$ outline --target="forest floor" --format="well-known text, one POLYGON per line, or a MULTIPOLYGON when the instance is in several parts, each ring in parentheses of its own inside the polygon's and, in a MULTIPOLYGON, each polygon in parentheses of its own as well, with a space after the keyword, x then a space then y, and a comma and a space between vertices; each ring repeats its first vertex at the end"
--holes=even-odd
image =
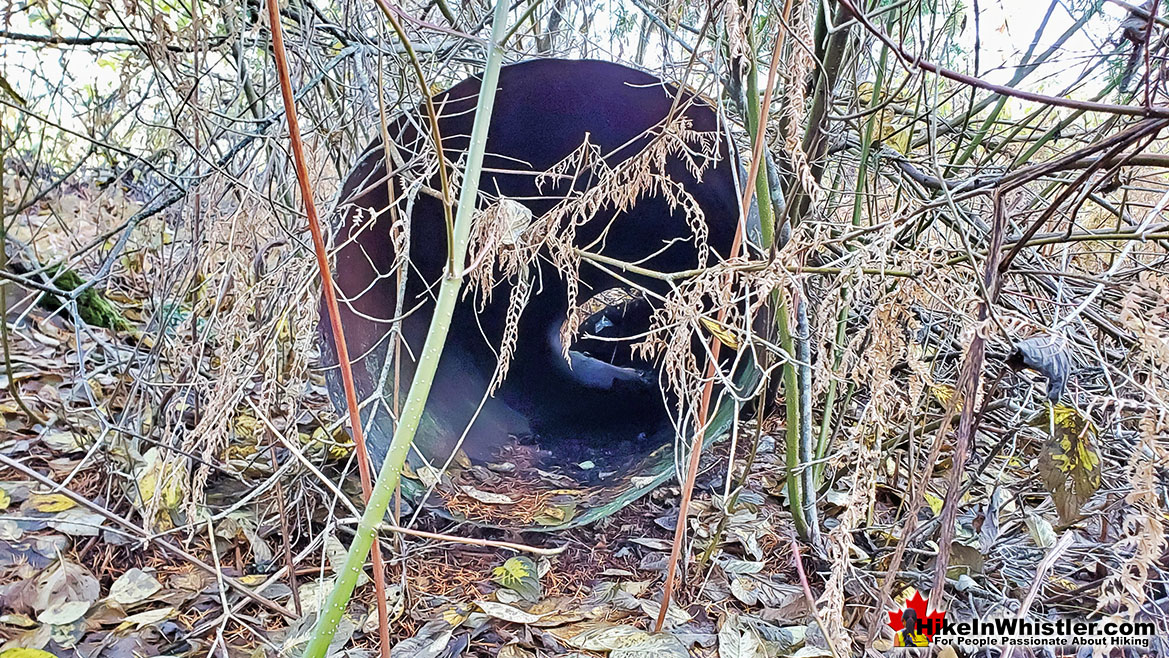
MULTIPOLYGON (((71 657, 292 655, 304 643, 352 534, 351 504, 359 499, 352 446, 331 406, 316 365, 314 272, 305 252, 274 263, 265 259, 276 249, 260 240, 234 265, 204 275, 215 293, 184 300, 170 279, 172 230, 159 220, 135 228, 113 276, 76 304, 33 304, 37 296, 9 285, 5 367, 0 382, 0 652, 19 646, 71 657), (231 287, 252 269, 267 274, 242 292, 231 287), (291 298, 286 316, 265 314, 291 298), (159 281, 170 281, 171 294, 157 293, 159 281)), ((945 446, 928 482, 917 481, 927 435, 941 422, 953 387, 937 383, 910 400, 913 414, 873 431, 853 422, 873 392, 858 388, 817 502, 823 536, 819 544, 797 543, 786 503, 782 419, 767 419, 752 461, 744 441, 732 461, 725 441, 707 455, 696 484, 683 581, 667 613, 666 633, 654 633, 680 493, 671 483, 591 526, 554 534, 487 531, 424 510, 415 528, 487 544, 390 533, 383 535, 390 635, 397 656, 534 656, 578 653, 626 658, 702 656, 841 656, 890 647, 889 613, 930 586, 937 546, 933 539, 952 474, 952 446, 945 446), (911 512, 918 521, 887 605, 879 601, 884 575, 911 512), (921 510, 907 511, 915 487, 924 492, 921 510), (537 552, 516 552, 498 542, 523 543, 537 552), (726 498, 728 474, 740 492, 726 498)), ((1051 617, 1094 614, 1122 592, 1137 617, 1166 622, 1165 558, 1155 536, 1132 528, 1164 521, 1141 512, 1157 508, 1162 471, 1132 458, 1146 449, 1128 420, 1104 439, 1086 415, 1038 406, 1034 380, 1003 369, 986 393, 946 575, 953 596, 946 611, 967 616, 1025 609, 1051 617), (1095 474, 1091 489, 1072 473, 1051 487, 1052 459, 1076 451, 1095 474), (1133 564, 1146 568, 1145 578, 1124 578, 1133 564), (1128 536, 1127 556, 1113 549, 1128 536)), ((81 186, 26 210, 28 217, 62 215, 66 222, 18 221, 13 235, 43 262, 101 240, 140 204, 131 193, 81 186)), ((337 638, 338 655, 375 656, 379 622, 371 584, 365 582, 348 610, 337 638)), ((1100 373, 1087 368, 1075 383, 1081 393, 1102 389, 1100 373)), ((487 496, 480 503, 508 515, 510 503, 487 496)), ((903 378, 889 390, 908 391, 903 378)))
MULTIPOLYGON (((148 465, 137 474, 135 493, 117 485, 124 474, 116 458, 104 460, 83 415, 53 413, 74 406, 79 386, 63 363, 76 338, 65 322, 36 309, 28 314, 16 349, 10 354, 25 406, 48 417, 44 423, 25 424, 21 407, 10 396, 2 403, 10 434, 0 445, 5 461, 0 470, 0 598, 7 613, 0 620, 5 646, 43 648, 57 656, 276 655, 303 642, 349 538, 303 473, 273 486, 270 454, 282 464, 289 451, 259 449, 243 427, 208 482, 206 518, 185 524, 181 491, 164 491, 159 526, 146 531, 142 514, 163 472, 148 465), (286 549, 296 558, 294 578, 282 566, 286 549)), ((630 648, 680 657, 689 646, 702 655, 728 655, 728 643, 758 642, 785 654, 802 646, 801 656, 831 655, 814 629, 793 562, 790 522, 778 499, 765 489, 782 481, 783 466, 772 439, 763 443, 737 511, 725 528, 727 540, 705 565, 692 567, 669 613, 670 635, 648 634, 658 611, 662 581, 677 512, 677 487, 663 487, 594 526, 554 534, 529 533, 521 537, 452 524, 424 512, 420 529, 460 534, 470 538, 519 541, 555 554, 526 556, 508 549, 398 536, 384 539, 394 655, 440 656, 481 655, 535 656, 538 652, 630 648), (536 570, 536 586, 505 586, 501 570, 536 570)), ((364 585, 349 610, 337 640, 349 656, 370 655, 379 624, 371 585, 364 585)), ((711 454, 697 485, 695 528, 708 539, 724 517, 711 505, 725 484, 725 446, 711 454)), ((349 445, 319 451, 322 468, 356 499, 356 477, 342 473, 349 445)), ((320 389, 313 404, 324 419, 333 413, 320 389)), ((805 563, 817 588, 823 565, 809 557, 805 563)), ((133 344, 111 333, 102 337, 132 350, 133 344)), ((116 390, 118 382, 108 379, 103 388, 116 390)))
MULTIPOLYGON (((290 473, 290 451, 267 446, 253 416, 237 417, 233 442, 220 454, 206 488, 207 509, 191 522, 183 490, 167 481, 157 456, 110 456, 80 409, 82 389, 113 392, 124 385, 113 373, 78 383, 66 356, 75 351, 77 332, 42 309, 27 314, 10 357, 25 405, 46 419, 29 425, 11 395, 2 402, 9 433, 0 446, 4 462, 0 472, 0 631, 9 646, 43 648, 56 656, 275 656, 304 642, 350 536, 311 473, 290 473), (164 481, 153 529, 144 528, 150 498, 164 481), (295 565, 293 578, 286 573, 286 550, 295 565), (273 479, 272 454, 282 475, 273 479)), ((519 536, 454 524, 424 511, 418 529, 560 551, 553 555, 529 555, 494 546, 476 546, 400 535, 383 538, 394 656, 530 656, 579 652, 625 656, 738 656, 768 655, 831 656, 830 648, 812 616, 795 561, 792 522, 782 500, 785 468, 770 431, 762 442, 732 515, 721 511, 727 460, 725 441, 707 457, 696 487, 693 551, 683 584, 669 612, 668 634, 652 634, 677 511, 678 487, 667 485, 593 526, 555 534, 529 533, 519 536), (510 583, 504 574, 534 572, 536 585, 510 583), (704 564, 695 563, 716 534, 720 538, 704 564)), ((952 565, 955 586, 969 597, 950 608, 981 609, 984 583, 1008 581, 1018 597, 1030 590, 1056 535, 1050 523, 1035 515, 996 528, 998 548, 988 558, 978 547, 990 534, 972 530, 986 515, 976 511, 962 521, 968 534, 952 565)), ((320 438, 333 413, 320 384, 304 401, 312 411, 301 429, 307 454, 356 501, 356 476, 343 472, 352 447, 320 438)), ((337 637, 343 656, 375 655, 378 621, 371 583, 360 588, 337 637)), ((1105 576, 1103 564, 1068 564, 1056 575, 1043 576, 1048 605, 1076 609, 1105 576)), ((844 624, 863 641, 875 617, 882 631, 888 616, 875 609, 875 593, 849 586, 844 624)), ((863 569, 896 542, 885 525, 874 522, 856 535, 852 568, 863 569)), ((807 550, 801 559, 814 597, 838 569, 807 550)), ((880 486, 872 519, 890 519, 905 502, 904 492, 880 486)), ((828 489, 823 506, 829 530, 848 504, 848 481, 828 489)), ((927 558, 920 573, 907 572, 897 600, 904 601, 930 578, 927 558)), ((121 350, 136 350, 136 341, 100 329, 91 333, 121 350)), ((875 646, 888 647, 888 629, 875 646)), ((934 515, 942 501, 930 495, 934 515)), ((742 445, 737 465, 748 457, 742 445)))

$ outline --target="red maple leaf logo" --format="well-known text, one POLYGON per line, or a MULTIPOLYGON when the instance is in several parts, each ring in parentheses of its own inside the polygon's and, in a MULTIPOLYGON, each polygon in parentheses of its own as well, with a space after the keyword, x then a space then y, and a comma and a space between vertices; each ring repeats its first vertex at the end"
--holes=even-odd
POLYGON ((946 613, 942 611, 927 612, 927 600, 923 598, 919 592, 915 592, 913 597, 906 601, 906 606, 900 610, 888 612, 889 618, 889 625, 895 633, 905 629, 906 621, 916 621, 917 629, 910 629, 910 633, 920 634, 928 641, 932 641, 935 634, 941 629, 946 613))

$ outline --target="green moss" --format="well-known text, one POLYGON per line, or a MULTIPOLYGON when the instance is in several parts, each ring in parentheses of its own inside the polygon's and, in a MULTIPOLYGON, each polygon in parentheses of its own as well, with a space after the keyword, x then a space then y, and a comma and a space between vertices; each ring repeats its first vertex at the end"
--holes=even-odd
MULTIPOLYGON (((131 325, 121 314, 117 307, 102 295, 94 286, 82 292, 77 301, 78 314, 87 324, 117 331, 125 331, 131 329, 131 325)), ((48 274, 57 288, 64 291, 72 291, 83 285, 85 281, 74 271, 56 267, 48 269, 48 274)), ((41 305, 50 310, 58 310, 65 304, 65 300, 50 294, 45 294, 42 298, 41 305)))

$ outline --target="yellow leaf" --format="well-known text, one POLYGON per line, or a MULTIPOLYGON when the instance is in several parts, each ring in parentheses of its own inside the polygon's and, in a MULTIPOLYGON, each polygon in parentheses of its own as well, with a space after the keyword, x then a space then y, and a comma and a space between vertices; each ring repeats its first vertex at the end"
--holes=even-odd
POLYGON ((76 506, 76 502, 64 494, 56 493, 50 494, 31 494, 29 498, 29 503, 34 510, 42 512, 59 512, 70 509, 76 506))
POLYGON ((733 350, 739 349, 740 343, 734 334, 729 328, 722 324, 701 316, 700 321, 707 330, 724 345, 733 350))
POLYGON ((1078 434, 1084 431, 1091 431, 1093 435, 1097 433, 1096 429, 1089 419, 1084 416, 1079 410, 1074 407, 1062 404, 1055 404, 1050 407, 1050 412, 1053 423, 1059 427, 1074 432, 1078 434))
POLYGON ((12 648, 0 652, 0 658, 58 658, 53 654, 39 649, 25 648, 12 648))
MULTIPOLYGON (((939 403, 944 407, 948 406, 954 395, 955 390, 953 386, 945 384, 930 386, 930 392, 939 403)), ((962 410, 962 400, 958 400, 956 406, 956 411, 962 410)))
POLYGON ((346 434, 342 440, 335 442, 329 446, 328 455, 330 459, 338 461, 347 457, 356 444, 349 440, 346 434))
POLYGON ((466 469, 472 468, 473 464, 468 455, 461 449, 456 452, 454 459, 454 463, 461 468, 466 469))
POLYGON ((1048 420, 1053 434, 1039 456, 1039 474, 1056 506, 1061 522, 1069 522, 1077 516, 1081 507, 1100 487, 1101 463, 1095 444, 1098 437, 1098 430, 1088 417, 1073 407, 1059 404, 1049 406, 1048 420))
POLYGON ((575 503, 567 503, 556 505, 549 505, 533 518, 534 522, 541 525, 558 525, 569 521, 575 515, 576 507, 575 503))
POLYGON ((504 587, 517 593, 522 597, 533 602, 539 600, 542 590, 537 565, 528 557, 512 557, 505 561, 503 565, 494 568, 492 580, 504 587))
POLYGON ((895 113, 887 108, 876 114, 873 120, 876 121, 873 133, 873 138, 886 144, 903 154, 908 152, 910 144, 909 140, 911 131, 899 125, 895 120, 895 113))
POLYGON ((910 140, 911 134, 909 130, 904 129, 900 129, 887 138, 885 142, 900 153, 907 154, 910 149, 910 140))
POLYGON ((928 491, 924 493, 924 495, 926 501, 935 516, 941 514, 944 502, 942 498, 928 491))
POLYGON ((244 460, 258 453, 258 447, 253 444, 246 444, 242 445, 230 445, 224 453, 224 460, 244 460))
MULTIPOLYGON (((402 468, 401 477, 409 479, 416 480, 420 479, 419 476, 415 471, 413 467, 407 462, 403 464, 402 468)), ((301 436, 303 442, 306 435, 302 434, 301 436)))
POLYGON ((291 326, 287 315, 283 315, 279 320, 277 326, 277 339, 280 344, 288 344, 291 340, 291 326))
POLYGON ((452 607, 444 610, 441 614, 441 618, 452 627, 455 627, 459 625, 469 617, 469 612, 465 613, 456 608, 452 607))
POLYGON ((140 330, 132 329, 131 332, 132 336, 140 342, 142 346, 149 349, 153 349, 156 344, 155 338, 150 334, 141 332, 140 330))
POLYGON ((868 81, 860 83, 857 88, 857 97, 861 104, 866 106, 870 104, 872 99, 874 84, 868 81))
POLYGON ((252 440, 262 428, 261 423, 255 417, 245 414, 241 414, 235 418, 235 425, 234 430, 238 438, 245 440, 252 440))
POLYGON ((330 460, 341 460, 348 456, 354 445, 346 432, 339 427, 331 437, 323 427, 317 427, 306 442, 305 434, 300 434, 301 441, 305 443, 308 448, 315 450, 323 448, 330 460))
POLYGON ((11 497, 4 489, 0 488, 0 511, 6 510, 11 503, 11 497))
POLYGON ((177 508, 183 499, 183 482, 185 478, 185 468, 180 464, 173 464, 167 465, 156 448, 151 448, 143 457, 146 465, 138 472, 137 485, 137 491, 140 503, 144 506, 157 495, 162 507, 168 509, 177 508))
POLYGON ((239 577, 237 580, 244 585, 253 586, 258 586, 267 580, 268 576, 264 574, 247 574, 239 577))
POLYGON ((894 113, 887 108, 882 110, 874 116, 875 124, 875 129, 873 133, 873 138, 879 141, 883 141, 895 131, 893 123, 894 113))
POLYGON ((494 577, 500 584, 507 585, 518 581, 523 578, 535 575, 530 561, 519 558, 510 558, 502 565, 494 568, 493 573, 494 577))

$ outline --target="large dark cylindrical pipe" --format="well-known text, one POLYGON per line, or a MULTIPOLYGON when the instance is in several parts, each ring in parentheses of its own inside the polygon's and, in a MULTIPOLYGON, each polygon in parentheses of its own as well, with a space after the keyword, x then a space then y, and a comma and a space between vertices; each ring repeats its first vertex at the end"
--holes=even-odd
MULTIPOLYGON (((514 359, 506 379, 493 396, 483 399, 496 367, 498 344, 503 333, 511 282, 502 282, 482 311, 468 294, 457 310, 415 445, 423 456, 442 463, 458 443, 473 460, 489 460, 513 436, 535 435, 548 450, 564 439, 596 445, 619 445, 647 451, 672 441, 674 430, 653 364, 637 361, 619 338, 644 333, 655 302, 650 298, 600 309, 583 322, 583 329, 597 335, 573 345, 566 362, 557 332, 568 310, 565 285, 556 270, 545 263, 520 324, 514 359)), ((537 182, 537 177, 589 142, 611 168, 641 153, 676 106, 692 130, 708 134, 713 160, 697 179, 677 154, 669 157, 664 171, 692 197, 704 215, 708 243, 715 256, 727 257, 739 219, 734 172, 737 165, 712 107, 685 91, 676 104, 678 89, 642 72, 608 62, 536 60, 502 68, 480 188, 487 201, 503 196, 525 205, 537 219, 570 194, 569 185, 537 182)), ((434 153, 424 109, 401 116, 390 127, 391 140, 410 172, 388 172, 380 139, 358 158, 344 185, 338 215, 336 278, 358 391, 367 398, 379 389, 398 293, 394 267, 397 256, 391 240, 391 190, 401 217, 409 208, 410 270, 403 303, 401 381, 407 386, 430 319, 430 292, 443 272, 447 251, 443 209, 434 195, 416 194, 410 204, 402 201, 424 155, 434 153)), ((603 209, 577 232, 576 244, 605 256, 663 272, 693 269, 700 264, 695 236, 681 209, 673 209, 663 196, 646 195, 624 213, 603 209)), ((471 78, 435 97, 446 160, 458 164, 466 149, 480 80, 471 78)), ((381 402, 365 406, 370 453, 380 463, 392 435, 388 382, 381 402)), ((626 284, 586 262, 580 270, 581 298, 626 284)), ((663 281, 629 274, 636 283, 662 295, 669 289, 663 281)), ((330 334, 323 332, 324 363, 336 365, 330 334)), ((596 170, 574 181, 576 193, 598 182, 596 170)), ((440 188, 436 174, 425 184, 440 188)))

